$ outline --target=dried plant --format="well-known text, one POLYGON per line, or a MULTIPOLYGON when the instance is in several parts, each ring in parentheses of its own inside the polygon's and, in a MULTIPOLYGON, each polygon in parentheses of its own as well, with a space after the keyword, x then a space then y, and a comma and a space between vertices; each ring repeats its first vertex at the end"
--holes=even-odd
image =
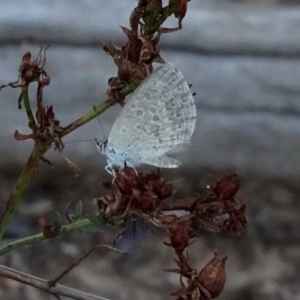
MULTIPOLYGON (((102 184, 108 189, 107 194, 99 196, 96 200, 95 212, 88 218, 82 218, 83 203, 79 201, 72 215, 66 207, 65 216, 69 224, 64 224, 60 214, 56 214, 55 219, 50 221, 40 217, 41 233, 21 239, 0 247, 0 254, 2 255, 12 250, 46 239, 52 239, 64 233, 93 225, 99 226, 105 223, 115 224, 118 228, 117 240, 126 228, 127 224, 140 220, 148 225, 158 228, 165 232, 168 241, 164 243, 166 247, 172 248, 176 256, 176 268, 167 271, 179 274, 180 289, 172 294, 176 299, 213 299, 221 293, 226 282, 225 265, 227 257, 218 258, 217 253, 199 272, 192 266, 188 258, 187 249, 200 235, 203 230, 213 233, 223 230, 233 234, 240 234, 247 226, 246 214, 247 203, 236 197, 240 185, 238 176, 234 174, 217 181, 213 187, 204 194, 175 200, 173 184, 167 181, 159 169, 147 174, 137 173, 125 165, 123 169, 116 170, 116 176, 111 182, 102 184)), ((116 103, 124 105, 125 97, 132 92, 153 70, 153 62, 165 62, 159 52, 158 44, 162 35, 180 30, 188 5, 188 0, 169 0, 169 4, 164 8, 160 0, 140 0, 129 17, 130 28, 120 26, 127 38, 127 43, 122 46, 116 46, 110 41, 102 47, 112 58, 117 68, 116 76, 108 80, 107 100, 79 119, 64 127, 56 118, 53 106, 45 107, 43 101, 43 89, 51 83, 50 76, 46 70, 46 49, 42 49, 35 60, 32 60, 30 52, 25 53, 22 58, 17 81, 1 86, 0 89, 5 87, 20 88, 21 92, 18 101, 19 110, 24 105, 31 134, 23 134, 15 130, 14 137, 19 141, 30 139, 34 140, 34 147, 24 169, 15 185, 0 218, 0 240, 18 208, 24 192, 30 183, 40 162, 52 164, 44 155, 53 146, 60 152, 64 150, 63 137, 91 120, 116 103), (36 99, 36 113, 32 113, 32 105, 28 93, 28 87, 32 82, 37 82, 36 99), (164 21, 173 15, 178 19, 178 28, 163 28, 164 21)), ((98 247, 105 247, 115 251, 121 251, 106 245, 94 245, 90 251, 77 260, 54 280, 47 281, 1 266, 0 275, 8 277, 40 288, 57 297, 66 296, 76 299, 102 299, 101 297, 74 290, 66 292, 57 282, 98 247)), ((77 173, 77 166, 66 158, 68 165, 77 173)))

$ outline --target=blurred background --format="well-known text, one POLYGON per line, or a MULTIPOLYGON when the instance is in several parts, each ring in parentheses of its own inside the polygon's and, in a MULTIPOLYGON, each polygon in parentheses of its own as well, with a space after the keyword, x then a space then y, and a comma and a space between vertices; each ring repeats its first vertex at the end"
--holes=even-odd
MULTIPOLYGON (((163 35, 160 42, 161 56, 180 70, 197 94, 195 98, 198 111, 197 126, 190 149, 177 157, 184 163, 176 170, 163 172, 168 180, 182 179, 176 183, 177 197, 194 195, 202 191, 217 178, 237 172, 241 179, 239 197, 248 201, 248 230, 238 237, 221 234, 205 234, 189 249, 190 259, 199 270, 212 258, 215 248, 221 256, 228 255, 227 268, 227 284, 219 299, 276 300, 300 299, 300 213, 299 194, 300 164, 300 10, 299 1, 258 0, 193 0, 189 4, 182 31, 163 35)), ((44 89, 45 104, 54 106, 56 117, 64 126, 80 117, 104 100, 108 79, 116 75, 116 68, 111 58, 101 48, 103 42, 110 41, 122 46, 127 40, 118 25, 127 26, 130 13, 137 4, 136 0, 71 0, 38 1, 34 0, 1 0, 0 5, 0 85, 17 79, 19 65, 23 54, 29 50, 35 58, 41 45, 52 44, 47 51, 46 71, 51 75, 51 84, 44 89)), ((103 250, 93 254, 60 283, 112 299, 171 299, 168 293, 178 289, 178 277, 162 270, 174 267, 173 253, 162 244, 164 236, 157 234, 136 247, 132 253, 126 257, 103 250)), ((53 170, 45 164, 41 165, 6 236, 7 241, 39 232, 38 217, 57 211, 63 212, 68 202, 82 200, 87 213, 94 209, 92 199, 104 194, 99 182, 109 180, 111 176, 103 171, 107 160, 98 153, 93 142, 67 143, 63 153, 81 169, 77 178, 57 152, 51 150, 45 155, 54 165, 53 170)), ((109 228, 103 235, 83 232, 69 234, 0 256, 0 263, 46 279, 53 278, 95 243, 112 241, 115 232, 109 228)), ((2 210, 32 148, 32 141, 17 142, 13 137, 14 130, 29 134, 25 112, 17 109, 18 90, 7 88, 0 92, 1 111, 0 116, 0 210, 2 210)), ((117 105, 100 116, 105 137, 96 119, 64 138, 64 142, 96 138, 104 141, 120 109, 117 105)), ((54 299, 47 294, 5 278, 0 278, 0 295, 4 299, 54 299)), ((178 20, 174 19, 167 26, 176 28, 178 20)), ((30 99, 34 100, 36 86, 32 86, 30 99)))

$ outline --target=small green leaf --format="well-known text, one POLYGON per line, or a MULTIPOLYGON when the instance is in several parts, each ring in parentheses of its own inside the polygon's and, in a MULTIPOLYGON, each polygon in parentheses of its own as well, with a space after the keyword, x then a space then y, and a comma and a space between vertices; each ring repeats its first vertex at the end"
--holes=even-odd
POLYGON ((81 217, 83 208, 83 203, 80 199, 80 202, 79 200, 75 207, 74 212, 75 213, 73 217, 77 219, 81 217))
POLYGON ((52 219, 53 219, 53 226, 55 226, 57 228, 61 228, 62 224, 62 218, 59 212, 54 212, 52 219))
POLYGON ((102 217, 98 215, 91 215, 93 216, 88 216, 88 218, 92 223, 98 227, 101 227, 106 223, 102 217))

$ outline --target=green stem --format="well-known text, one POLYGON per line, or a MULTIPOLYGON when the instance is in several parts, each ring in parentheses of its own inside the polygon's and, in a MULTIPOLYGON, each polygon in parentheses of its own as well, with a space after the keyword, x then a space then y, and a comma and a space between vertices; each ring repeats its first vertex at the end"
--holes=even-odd
MULTIPOLYGON (((30 245, 32 244, 46 239, 43 234, 44 233, 39 233, 34 235, 20 239, 17 240, 2 247, 0 247, 0 256, 14 249, 20 248, 24 246, 30 245)), ((61 229, 61 233, 69 232, 82 228, 89 226, 94 224, 88 219, 83 219, 76 222, 67 225, 63 225, 61 229)))
POLYGON ((0 240, 1 240, 5 231, 16 211, 20 203, 21 197, 28 186, 39 164, 40 159, 40 155, 45 153, 47 149, 42 150, 35 146, 26 164, 26 165, 17 181, 14 187, 4 210, 0 218, 0 240))
POLYGON ((28 119, 29 123, 28 123, 30 128, 34 131, 32 132, 36 132, 37 128, 37 127, 34 116, 31 109, 29 97, 28 90, 28 86, 23 86, 22 89, 22 96, 24 104, 28 119))
POLYGON ((94 109, 75 121, 70 124, 64 128, 62 134, 61 132, 60 137, 62 137, 70 133, 79 127, 80 127, 96 117, 97 116, 105 111, 110 107, 114 105, 117 102, 114 100, 109 98, 103 102, 94 109))

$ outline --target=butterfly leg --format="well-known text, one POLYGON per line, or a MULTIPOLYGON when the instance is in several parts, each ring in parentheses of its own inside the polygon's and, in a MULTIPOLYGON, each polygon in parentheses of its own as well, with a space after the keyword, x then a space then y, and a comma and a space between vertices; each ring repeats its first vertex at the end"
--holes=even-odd
MULTIPOLYGON (((106 164, 105 170, 114 177, 116 177, 116 173, 114 168, 109 159, 107 161, 107 166, 106 164)), ((124 167, 127 166, 131 168, 135 171, 136 175, 138 175, 138 173, 136 169, 133 164, 130 164, 132 163, 126 161, 124 165, 124 167)))
POLYGON ((110 161, 111 160, 107 160, 107 164, 105 168, 105 170, 115 178, 116 177, 116 173, 110 161))

